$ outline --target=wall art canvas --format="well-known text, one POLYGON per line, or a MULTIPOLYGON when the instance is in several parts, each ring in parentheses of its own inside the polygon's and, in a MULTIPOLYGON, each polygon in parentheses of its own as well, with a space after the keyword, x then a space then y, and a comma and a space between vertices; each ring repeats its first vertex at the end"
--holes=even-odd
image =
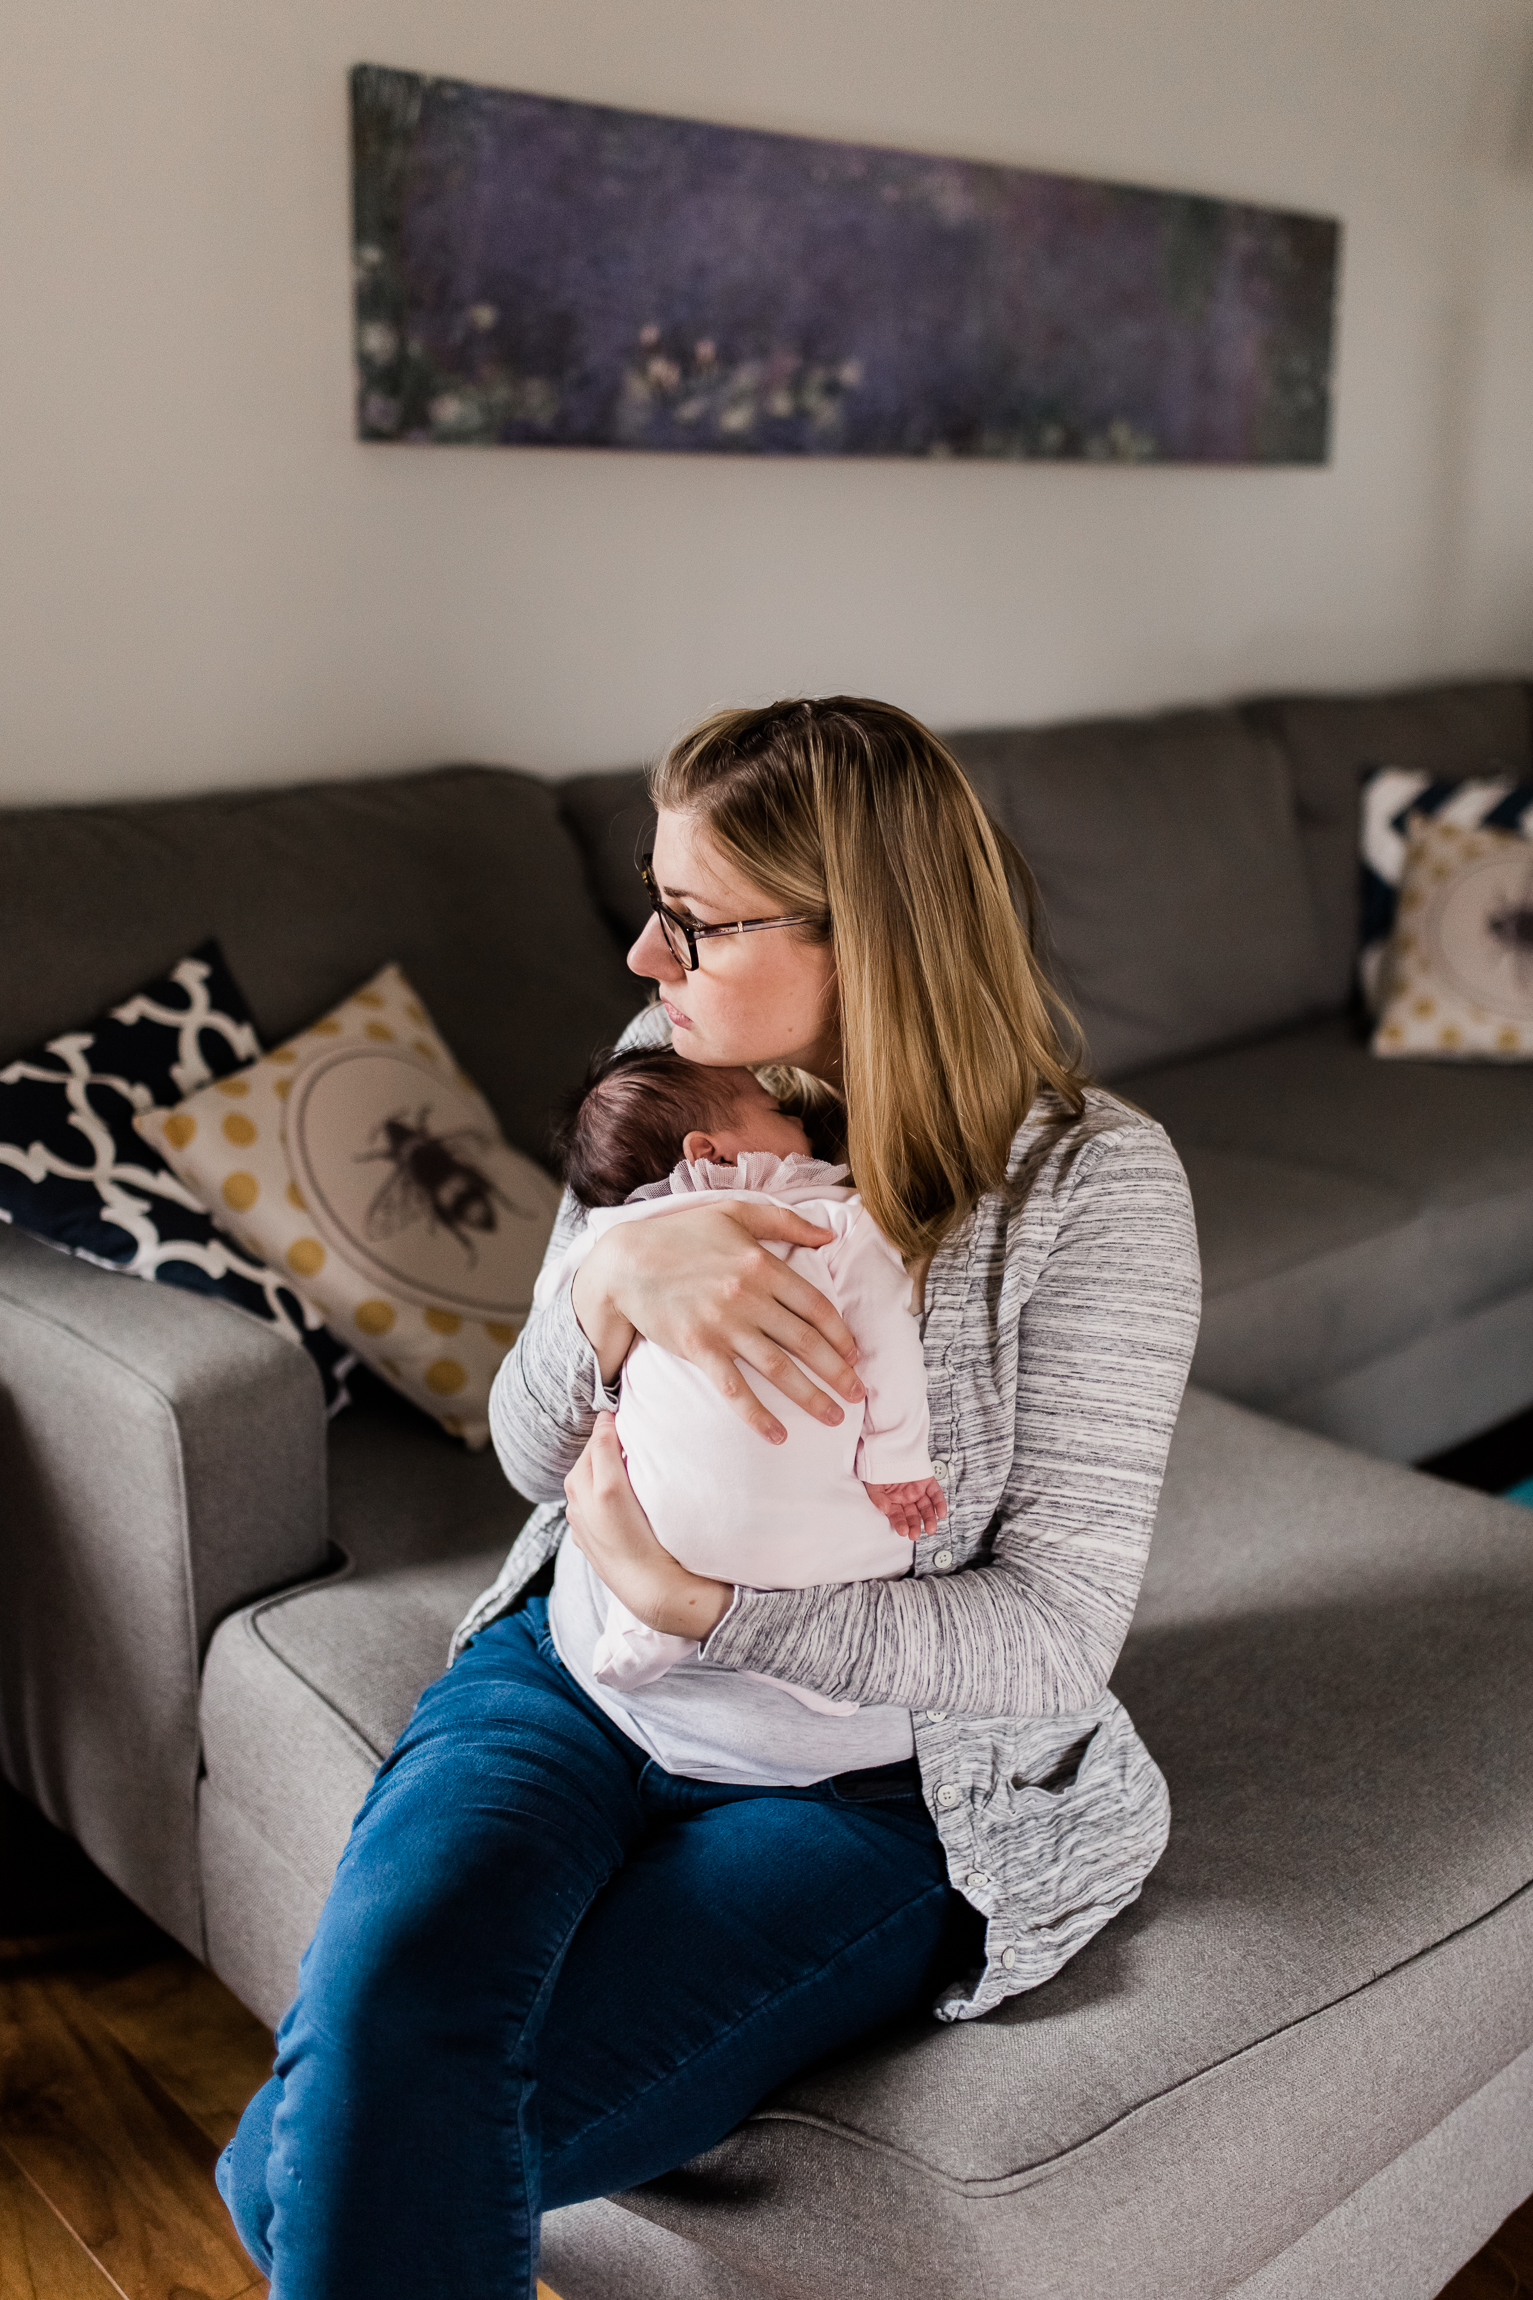
POLYGON ((361 65, 351 75, 359 434, 374 441, 581 446, 686 452, 1264 464, 1319 464, 1327 458, 1339 224, 1323 217, 972 161, 706 124, 361 65))

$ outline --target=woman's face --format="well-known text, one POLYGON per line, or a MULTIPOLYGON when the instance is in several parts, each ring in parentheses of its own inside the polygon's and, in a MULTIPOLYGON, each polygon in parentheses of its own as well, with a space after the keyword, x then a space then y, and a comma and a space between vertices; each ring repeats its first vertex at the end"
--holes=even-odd
MULTIPOLYGON (((711 1066, 785 1062, 834 1083, 839 1076, 840 1056, 831 944, 806 942, 790 927, 699 942, 700 967, 690 973, 672 954, 656 918, 651 919, 628 953, 627 964, 636 974, 656 981, 672 1024, 674 1049, 684 1058, 711 1066)), ((691 814, 660 812, 651 867, 666 907, 701 925, 772 916, 781 909, 718 851, 704 826, 691 814)))

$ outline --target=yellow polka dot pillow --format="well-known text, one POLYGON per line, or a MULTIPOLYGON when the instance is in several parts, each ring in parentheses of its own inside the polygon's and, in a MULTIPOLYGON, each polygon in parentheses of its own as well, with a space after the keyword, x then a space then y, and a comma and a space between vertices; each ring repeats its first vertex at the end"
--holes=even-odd
POLYGON ((455 1062, 400 969, 391 965, 317 1022, 252 1065, 197 1091, 174 1108, 142 1112, 137 1127, 233 1235, 295 1284, 331 1329, 394 1386, 476 1449, 486 1443, 490 1383, 524 1320, 558 1201, 556 1184, 504 1141, 491 1109, 455 1062))
POLYGON ((1522 1061, 1533 1059, 1533 842, 1512 832, 1417 819, 1410 826, 1396 921, 1384 962, 1385 997, 1373 1043, 1374 1053, 1388 1057, 1522 1061))

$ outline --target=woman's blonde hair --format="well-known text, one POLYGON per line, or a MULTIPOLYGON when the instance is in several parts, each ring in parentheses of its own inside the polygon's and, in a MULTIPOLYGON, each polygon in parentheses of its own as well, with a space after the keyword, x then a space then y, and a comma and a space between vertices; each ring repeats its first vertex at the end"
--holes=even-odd
MULTIPOLYGON (((936 737, 903 711, 871 700, 835 697, 715 712, 676 743, 649 776, 655 807, 700 817, 717 847, 779 908, 815 921, 803 933, 833 943, 842 1049, 845 1145, 855 1181, 875 1221, 909 1262, 925 1257, 986 1193, 1007 1188, 1012 1139, 1043 1087, 1058 1097, 1062 1115, 1080 1116, 1085 1082, 1078 1030, 1039 966, 1017 900, 1031 920, 1037 903, 1023 858, 991 821, 954 757, 936 737)), ((813 1083, 792 1074, 768 1080, 813 1110, 813 1083)))

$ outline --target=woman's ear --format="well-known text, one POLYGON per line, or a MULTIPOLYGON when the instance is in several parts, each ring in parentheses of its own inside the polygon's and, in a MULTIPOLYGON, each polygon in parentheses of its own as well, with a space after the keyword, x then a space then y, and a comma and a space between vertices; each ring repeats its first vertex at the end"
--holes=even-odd
POLYGON ((689 1163, 706 1162, 733 1163, 721 1155, 718 1144, 714 1138, 703 1132, 694 1129, 685 1135, 681 1145, 683 1158, 689 1163))

